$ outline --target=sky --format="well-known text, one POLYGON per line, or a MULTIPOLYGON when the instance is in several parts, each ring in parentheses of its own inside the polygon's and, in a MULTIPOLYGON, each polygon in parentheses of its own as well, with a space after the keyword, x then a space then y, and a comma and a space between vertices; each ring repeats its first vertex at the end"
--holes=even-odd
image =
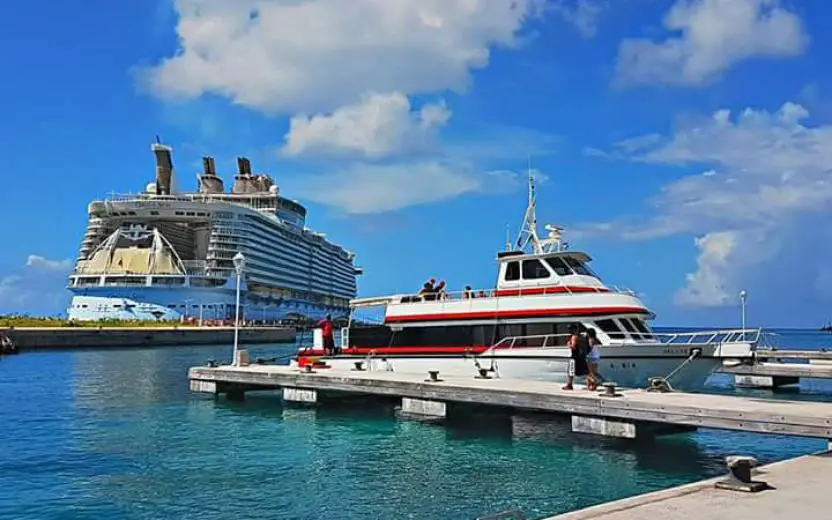
POLYGON ((526 173, 530 166, 538 174, 538 221, 564 226, 571 249, 586 251, 605 283, 634 290, 657 315, 657 326, 740 326, 740 290, 748 291, 748 325, 816 327, 832 320, 832 175, 832 35, 826 29, 832 3, 814 0, 146 0, 66 2, 32 0, 4 5, 0 92, 0 168, 5 182, 0 197, 4 255, 0 255, 0 313, 58 314, 70 300, 65 280, 78 254, 91 199, 141 190, 155 175, 150 145, 157 135, 172 147, 181 189, 194 189, 202 155, 214 155, 220 175, 232 179, 237 156, 250 156, 255 170, 271 174, 283 193, 308 205, 308 225, 355 253, 366 274, 358 282, 361 296, 415 290, 430 276, 445 279, 452 289, 494 286, 497 253, 519 230, 526 204, 526 173))

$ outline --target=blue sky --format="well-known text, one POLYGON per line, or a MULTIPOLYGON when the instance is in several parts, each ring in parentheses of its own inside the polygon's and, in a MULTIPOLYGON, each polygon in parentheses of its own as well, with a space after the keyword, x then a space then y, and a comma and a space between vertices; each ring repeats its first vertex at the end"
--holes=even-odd
POLYGON ((506 224, 516 234, 525 207, 524 178, 528 156, 543 179, 538 198, 539 220, 564 225, 573 248, 588 251, 606 282, 638 290, 663 325, 738 325, 740 289, 749 290, 749 323, 767 326, 816 326, 832 319, 831 206, 832 196, 832 79, 828 65, 832 38, 821 24, 832 15, 832 4, 818 0, 440 0, 198 0, 61 3, 34 0, 7 5, 1 38, 5 79, 0 84, 0 166, 6 184, 0 194, 4 255, 0 256, 0 312, 58 313, 66 305, 65 277, 76 256, 84 230, 88 201, 111 193, 137 191, 154 177, 150 144, 158 133, 172 147, 182 188, 194 188, 201 155, 214 154, 221 175, 232 176, 237 155, 249 155, 256 169, 271 173, 284 193, 309 205, 309 224, 356 253, 367 274, 359 281, 362 295, 417 289, 427 276, 442 277, 453 287, 494 285, 496 251, 504 245, 506 224))

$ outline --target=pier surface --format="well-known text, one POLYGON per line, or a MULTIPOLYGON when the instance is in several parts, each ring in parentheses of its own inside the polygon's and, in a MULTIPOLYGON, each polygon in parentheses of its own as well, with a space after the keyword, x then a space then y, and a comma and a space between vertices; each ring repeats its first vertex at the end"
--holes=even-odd
POLYGON ((722 477, 624 499, 552 517, 546 520, 630 520, 637 519, 712 520, 779 520, 787 518, 825 518, 832 504, 832 497, 827 490, 832 479, 832 453, 805 456, 761 467, 751 474, 753 479, 766 482, 772 488, 754 493, 715 488, 715 483, 723 479, 722 477))
POLYGON ((577 388, 571 391, 561 389, 561 384, 536 381, 449 376, 438 375, 440 381, 429 381, 426 374, 317 369, 313 374, 285 366, 251 365, 247 366, 193 367, 189 371, 191 389, 198 392, 223 393, 239 398, 248 390, 283 389, 284 399, 308 403, 317 402, 317 393, 346 393, 384 396, 401 399, 403 411, 442 417, 447 413, 447 407, 456 404, 471 404, 522 410, 532 410, 572 415, 573 431, 620 437, 634 438, 658 425, 693 428, 702 427, 831 439, 832 435, 832 403, 802 402, 746 397, 673 392, 663 393, 640 390, 619 389, 614 397, 577 388))
MULTIPOLYGON (((158 327, 58 327, 0 328, 0 333, 9 337, 21 351, 28 350, 91 347, 143 347, 185 345, 210 345, 233 344, 234 327, 224 327, 160 326, 158 327)), ((241 344, 254 344, 294 342, 296 337, 295 328, 279 327, 241 327, 239 331, 241 344)))

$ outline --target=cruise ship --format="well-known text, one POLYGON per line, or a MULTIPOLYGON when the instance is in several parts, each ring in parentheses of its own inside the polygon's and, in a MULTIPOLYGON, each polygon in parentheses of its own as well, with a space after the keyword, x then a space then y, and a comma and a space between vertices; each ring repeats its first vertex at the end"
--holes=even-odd
POLYGON ((250 161, 244 157, 237 158, 238 171, 230 192, 226 190, 212 157, 203 157, 203 171, 198 174, 197 192, 178 192, 171 148, 158 140, 151 147, 156 163, 156 178, 142 193, 117 196, 91 202, 88 209, 89 219, 77 262, 69 278, 68 288, 73 294, 68 315, 73 320, 125 319, 132 320, 233 320, 236 312, 236 274, 233 258, 239 252, 246 258, 241 278, 240 317, 247 321, 261 321, 318 319, 329 313, 333 319, 348 317, 350 300, 356 296, 360 268, 355 266, 355 255, 305 225, 307 210, 302 204, 283 196, 271 176, 252 173, 250 161))

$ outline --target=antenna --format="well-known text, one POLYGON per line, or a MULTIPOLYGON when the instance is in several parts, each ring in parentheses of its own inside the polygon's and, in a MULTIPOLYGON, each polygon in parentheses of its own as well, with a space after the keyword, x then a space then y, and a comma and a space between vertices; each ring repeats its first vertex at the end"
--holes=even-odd
POLYGON ((536 201, 536 190, 535 177, 531 165, 531 160, 529 156, 528 165, 528 204, 516 245, 521 251, 526 251, 528 246, 531 246, 531 252, 535 254, 548 253, 553 251, 558 252, 565 250, 568 245, 563 241, 562 236, 564 228, 552 225, 546 225, 545 228, 549 235, 544 239, 540 239, 537 232, 536 201))
POLYGON ((528 204, 519 236, 518 235, 517 246, 520 250, 524 250, 531 242, 533 248, 533 252, 538 253, 540 252, 538 245, 539 240, 537 234, 536 204, 535 183, 529 160, 528 179, 528 204))

